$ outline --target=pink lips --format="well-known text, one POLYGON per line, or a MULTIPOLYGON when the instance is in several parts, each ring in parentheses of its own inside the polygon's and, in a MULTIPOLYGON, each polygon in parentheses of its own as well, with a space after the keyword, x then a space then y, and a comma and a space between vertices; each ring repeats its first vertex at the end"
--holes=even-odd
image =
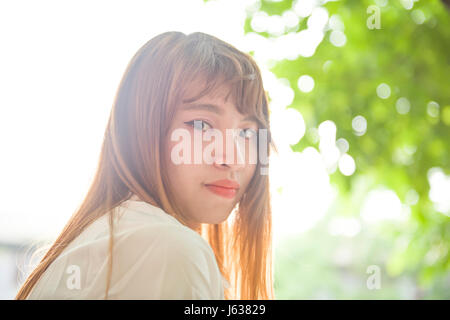
POLYGON ((237 191, 240 187, 239 183, 230 180, 224 179, 226 180, 220 180, 210 183, 204 185, 208 188, 207 189, 216 194, 226 198, 232 198, 236 196, 237 191))

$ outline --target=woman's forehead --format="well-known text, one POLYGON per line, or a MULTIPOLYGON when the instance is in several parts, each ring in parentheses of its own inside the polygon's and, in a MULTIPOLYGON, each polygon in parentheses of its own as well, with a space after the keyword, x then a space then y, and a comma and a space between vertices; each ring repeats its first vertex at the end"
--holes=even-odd
POLYGON ((193 102, 199 100, 222 100, 226 103, 231 95, 231 86, 218 82, 205 93, 201 94, 207 87, 207 83, 203 80, 196 79, 196 80, 191 82, 186 85, 183 96, 181 100, 183 104, 193 102), (202 94, 202 96, 199 95, 202 94))

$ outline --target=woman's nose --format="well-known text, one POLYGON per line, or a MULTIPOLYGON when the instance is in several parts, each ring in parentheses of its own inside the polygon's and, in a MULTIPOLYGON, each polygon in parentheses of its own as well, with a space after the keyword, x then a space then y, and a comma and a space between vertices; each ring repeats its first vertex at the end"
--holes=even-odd
POLYGON ((229 167, 235 170, 241 169, 245 167, 245 145, 243 145, 235 134, 229 133, 224 140, 222 150, 215 150, 214 166, 221 169, 225 167, 229 167))

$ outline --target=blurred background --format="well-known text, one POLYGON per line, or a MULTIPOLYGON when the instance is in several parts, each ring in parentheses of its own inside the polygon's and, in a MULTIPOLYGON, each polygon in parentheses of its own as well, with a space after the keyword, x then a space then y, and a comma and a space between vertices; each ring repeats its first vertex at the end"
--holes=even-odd
POLYGON ((54 240, 83 198, 93 176, 104 131, 117 87, 127 64, 136 51, 153 36, 166 31, 205 32, 216 36, 253 56, 261 68, 265 88, 270 99, 271 125, 280 154, 271 156, 270 174, 273 204, 275 259, 275 294, 277 299, 450 299, 450 14, 449 0, 350 0, 332 1, 310 0, 284 1, 253 0, 117 1, 0 1, 0 71, 0 299, 13 299, 27 271, 33 249, 43 243, 54 240))

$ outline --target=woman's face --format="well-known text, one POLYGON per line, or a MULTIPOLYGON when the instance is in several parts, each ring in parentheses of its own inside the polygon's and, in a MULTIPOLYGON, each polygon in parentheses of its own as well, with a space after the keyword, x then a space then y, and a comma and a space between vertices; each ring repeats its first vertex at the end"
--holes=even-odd
MULTIPOLYGON (((196 101, 179 105, 170 128, 166 142, 168 146, 166 154, 168 161, 168 173, 171 184, 174 189, 176 199, 184 215, 190 220, 190 224, 196 229, 202 223, 217 224, 226 220, 247 189, 250 181, 255 173, 256 163, 250 156, 250 151, 257 152, 256 139, 250 139, 251 136, 257 134, 258 126, 256 120, 243 119, 247 117, 239 113, 231 100, 225 101, 225 97, 228 92, 225 88, 213 94, 207 95, 196 101), (240 188, 234 192, 223 188, 210 186, 220 180, 228 180, 238 183, 240 188), (213 131, 222 135, 212 136, 207 142, 204 136, 213 131), (236 130, 235 138, 229 133, 232 129, 236 130), (212 107, 196 107, 205 104, 216 106, 212 107), (210 156, 211 162, 207 163, 205 154, 210 156), (184 163, 179 163, 182 156, 186 156, 184 163), (220 146, 220 142, 223 148, 214 148, 214 146, 220 146), (184 138, 176 133, 182 133, 184 138), (219 144, 214 143, 216 139, 219 144)), ((198 85, 192 84, 189 92, 196 93, 199 89, 198 85)))

